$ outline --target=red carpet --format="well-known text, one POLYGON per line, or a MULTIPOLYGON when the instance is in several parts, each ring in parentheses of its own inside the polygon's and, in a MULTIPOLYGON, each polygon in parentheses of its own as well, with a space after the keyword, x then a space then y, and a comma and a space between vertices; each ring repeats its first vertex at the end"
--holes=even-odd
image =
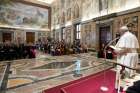
POLYGON ((44 93, 116 93, 114 89, 115 76, 115 72, 111 71, 112 70, 107 70, 105 75, 105 83, 104 80, 104 73, 102 72, 92 75, 79 79, 75 81, 70 82, 56 87, 49 89, 44 91, 44 93), (105 92, 101 91, 100 89, 101 85, 106 85, 109 89, 109 91, 105 92))
POLYGON ((97 74, 91 77, 89 77, 84 80, 82 80, 76 83, 71 84, 63 88, 62 89, 64 93, 114 93, 114 88, 115 76, 115 72, 111 71, 107 71, 105 75, 106 76, 105 79, 105 84, 104 81, 104 75, 103 73, 97 74), (109 89, 109 90, 108 92, 104 92, 100 90, 100 88, 102 85, 106 85, 109 89))

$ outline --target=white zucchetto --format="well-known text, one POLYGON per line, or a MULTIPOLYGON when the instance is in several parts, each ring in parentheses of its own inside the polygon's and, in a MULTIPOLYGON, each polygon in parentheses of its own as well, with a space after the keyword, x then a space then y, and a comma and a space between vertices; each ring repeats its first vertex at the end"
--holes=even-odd
POLYGON ((129 30, 127 26, 122 26, 120 29, 120 30, 127 31, 129 30))

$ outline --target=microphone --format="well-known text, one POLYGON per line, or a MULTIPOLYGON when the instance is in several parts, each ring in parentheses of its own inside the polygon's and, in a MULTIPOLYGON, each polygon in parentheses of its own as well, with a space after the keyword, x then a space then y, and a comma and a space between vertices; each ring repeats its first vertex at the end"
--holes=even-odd
POLYGON ((118 38, 115 38, 112 40, 105 46, 104 51, 105 52, 107 48, 107 47, 120 38, 121 37, 116 37, 118 38))

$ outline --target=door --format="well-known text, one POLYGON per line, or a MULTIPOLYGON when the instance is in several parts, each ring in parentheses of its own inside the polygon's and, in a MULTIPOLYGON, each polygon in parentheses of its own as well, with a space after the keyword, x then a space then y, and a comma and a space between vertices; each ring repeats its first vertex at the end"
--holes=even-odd
POLYGON ((99 40, 100 44, 99 46, 100 48, 101 49, 109 43, 112 39, 112 35, 110 30, 110 26, 104 26, 106 27, 101 27, 99 28, 100 34, 99 38, 100 42, 99 40))
POLYGON ((26 32, 26 42, 29 43, 34 43, 35 41, 35 32, 26 32))
POLYGON ((4 32, 2 36, 3 36, 3 42, 10 41, 12 40, 12 33, 6 33, 4 32))

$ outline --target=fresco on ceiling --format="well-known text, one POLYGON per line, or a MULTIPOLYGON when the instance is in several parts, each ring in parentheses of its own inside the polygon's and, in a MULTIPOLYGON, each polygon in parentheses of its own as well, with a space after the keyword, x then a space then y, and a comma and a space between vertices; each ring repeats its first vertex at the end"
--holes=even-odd
POLYGON ((27 27, 34 28, 48 28, 48 9, 46 9, 38 7, 27 5, 19 3, 15 3, 17 4, 13 4, 8 6, 0 6, 0 24, 8 25, 13 26, 27 27))

